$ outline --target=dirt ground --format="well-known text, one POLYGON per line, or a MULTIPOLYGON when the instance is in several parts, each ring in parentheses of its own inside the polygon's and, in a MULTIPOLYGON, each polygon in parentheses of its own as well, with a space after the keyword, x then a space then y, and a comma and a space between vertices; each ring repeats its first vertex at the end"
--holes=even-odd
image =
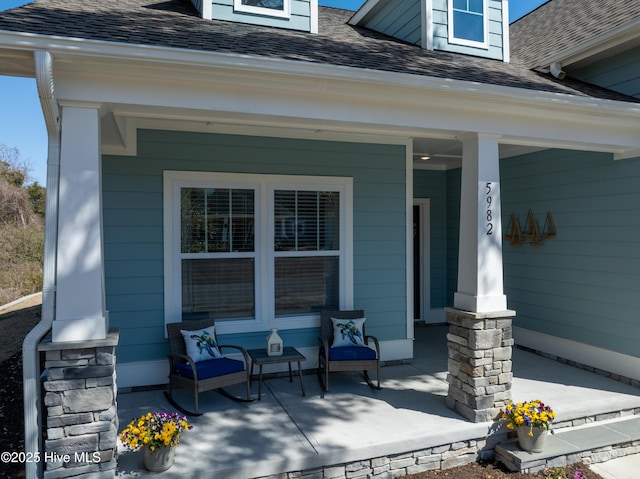
MULTIPOLYGON (((39 295, 10 308, 0 310, 0 452, 19 452, 24 450, 24 435, 22 381, 22 356, 21 352, 22 342, 29 330, 40 320, 41 310, 41 296, 39 295)), ((581 471, 587 479, 604 479, 583 465, 568 466, 562 471, 547 470, 531 474, 524 474, 509 472, 500 465, 491 461, 482 463, 473 463, 468 465, 441 471, 429 471, 405 477, 409 479, 574 479, 576 471, 581 471)), ((8 464, 0 462, 0 479, 18 479, 24 477, 24 467, 20 464, 8 464)))
POLYGON ((585 479, 603 479, 601 476, 589 470, 588 466, 580 464, 571 465, 564 468, 547 470, 527 474, 521 473, 510 472, 501 465, 491 461, 483 463, 474 463, 467 465, 441 471, 430 471, 413 475, 405 476, 408 479, 574 479, 577 471, 583 472, 585 479))
MULTIPOLYGON (((24 431, 22 377, 22 341, 26 335, 40 319, 41 305, 41 296, 38 295, 13 307, 0 309, 0 452, 19 452, 24 451, 24 431)), ((0 462, 0 479, 16 479, 24 477, 24 465, 17 463, 6 463, 0 462)))
POLYGON ((9 308, 0 309, 0 362, 5 361, 21 350, 22 346, 22 342, 27 333, 37 324, 41 317, 40 313, 42 298, 40 293, 9 308))

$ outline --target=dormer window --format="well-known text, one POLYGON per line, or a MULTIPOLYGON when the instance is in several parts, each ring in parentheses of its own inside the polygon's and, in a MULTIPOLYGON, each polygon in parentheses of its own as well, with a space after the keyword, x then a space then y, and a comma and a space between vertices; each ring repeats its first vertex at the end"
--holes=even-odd
POLYGON ((289 18, 291 10, 291 0, 234 0, 234 10, 237 12, 241 12, 274 17, 289 18))
POLYGON ((488 0, 450 0, 448 4, 449 26, 449 42, 453 43, 484 48, 488 48, 488 17, 487 6, 488 0))

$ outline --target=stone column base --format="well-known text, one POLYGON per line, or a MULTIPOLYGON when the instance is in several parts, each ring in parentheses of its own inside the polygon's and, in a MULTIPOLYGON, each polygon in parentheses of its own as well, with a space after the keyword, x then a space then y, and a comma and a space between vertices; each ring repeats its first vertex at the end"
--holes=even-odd
POLYGON ((44 465, 44 478, 86 477, 105 478, 115 478, 118 423, 116 400, 117 389, 115 378, 116 357, 115 352, 119 337, 119 330, 110 330, 106 339, 68 342, 52 342, 50 337, 44 340, 38 348, 46 353, 44 389, 44 409, 43 427, 46 433, 41 457, 44 465))
POLYGON ((512 367, 512 347, 514 343, 512 336, 512 318, 516 313, 510 310, 498 312, 482 313, 474 313, 446 307, 449 325, 448 342, 448 373, 447 380, 449 384, 447 403, 449 407, 473 422, 485 422, 494 420, 507 402, 511 399, 512 367))

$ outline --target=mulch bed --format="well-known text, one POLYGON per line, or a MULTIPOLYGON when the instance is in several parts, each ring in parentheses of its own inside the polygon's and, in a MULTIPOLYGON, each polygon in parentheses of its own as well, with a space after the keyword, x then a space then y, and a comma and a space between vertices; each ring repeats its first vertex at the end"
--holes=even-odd
MULTIPOLYGON (((22 353, 17 353, 0 364, 0 452, 24 452, 24 430, 22 376, 22 353)), ((6 463, 0 462, 0 479, 16 479, 25 477, 24 465, 19 463, 6 463)))
POLYGON ((528 474, 511 472, 493 460, 480 463, 474 463, 467 465, 441 471, 429 471, 413 475, 406 476, 406 479, 574 479, 576 472, 581 471, 586 479, 603 479, 601 476, 589 470, 588 466, 580 464, 571 465, 561 468, 546 470, 528 474))

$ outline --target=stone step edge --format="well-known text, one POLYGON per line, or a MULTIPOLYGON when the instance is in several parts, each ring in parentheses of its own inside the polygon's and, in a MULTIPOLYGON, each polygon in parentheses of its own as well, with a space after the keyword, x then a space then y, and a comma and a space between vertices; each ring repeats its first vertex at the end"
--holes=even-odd
POLYGON ((517 439, 512 439, 496 446, 495 451, 495 458, 506 466, 509 470, 524 473, 531 473, 554 467, 560 467, 581 462, 587 464, 605 462, 612 459, 632 454, 640 453, 640 417, 634 416, 609 421, 605 421, 564 429, 554 435, 548 436, 544 452, 534 453, 522 451, 518 445, 517 439))
POLYGON ((640 408, 629 408, 618 410, 601 412, 596 414, 583 415, 562 421, 553 423, 553 429, 556 431, 563 430, 567 428, 572 428, 592 425, 596 423, 600 424, 612 421, 624 420, 624 419, 636 417, 640 417, 640 408))

